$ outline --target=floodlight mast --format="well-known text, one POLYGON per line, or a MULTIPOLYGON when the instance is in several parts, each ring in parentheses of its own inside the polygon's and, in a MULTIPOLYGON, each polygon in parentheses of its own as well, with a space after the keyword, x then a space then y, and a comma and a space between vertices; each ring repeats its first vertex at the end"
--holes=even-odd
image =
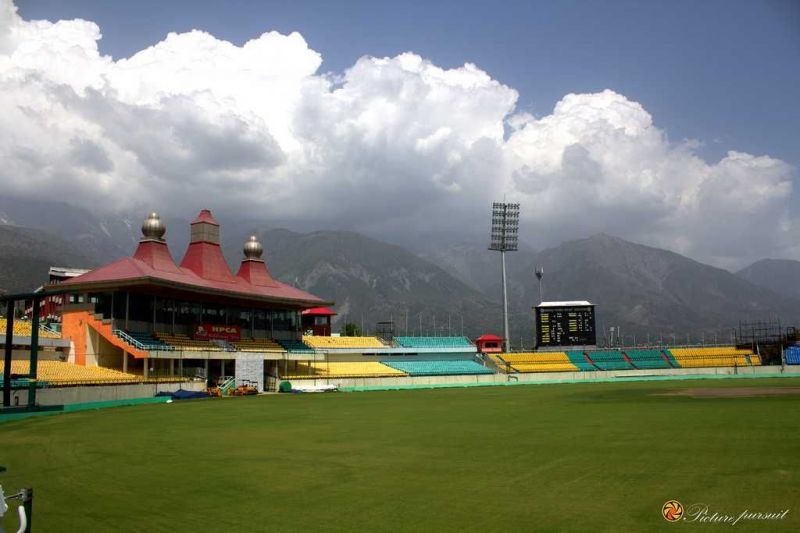
POLYGON ((511 350, 508 317, 508 305, 506 272, 505 251, 518 251, 519 203, 494 202, 492 206, 492 213, 491 236, 489 250, 499 251, 501 255, 501 266, 503 297, 504 346, 507 352, 511 350))
POLYGON ((540 305, 543 301, 542 284, 542 279, 544 274, 544 270, 542 266, 537 266, 535 269, 535 275, 538 281, 539 299, 540 305))

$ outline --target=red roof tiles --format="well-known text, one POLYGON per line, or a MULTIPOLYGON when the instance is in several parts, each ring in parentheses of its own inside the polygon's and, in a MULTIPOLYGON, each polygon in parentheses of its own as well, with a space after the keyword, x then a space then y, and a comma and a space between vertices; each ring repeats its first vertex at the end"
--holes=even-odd
MULTIPOLYGON (((180 266, 176 265, 165 242, 143 239, 132 256, 124 258, 58 284, 54 288, 66 288, 74 285, 75 290, 137 285, 166 285, 181 290, 211 293, 235 298, 278 302, 303 306, 317 306, 330 303, 306 292, 273 279, 262 260, 243 259, 238 275, 233 276, 223 256, 219 245, 201 241, 190 244, 180 266)), ((209 210, 202 210, 195 221, 217 224, 209 210)))

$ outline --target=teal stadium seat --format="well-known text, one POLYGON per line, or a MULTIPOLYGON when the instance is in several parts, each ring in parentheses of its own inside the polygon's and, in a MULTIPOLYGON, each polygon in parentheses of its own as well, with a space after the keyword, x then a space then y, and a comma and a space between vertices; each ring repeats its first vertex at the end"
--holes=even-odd
POLYGON ((314 350, 307 345, 303 342, 299 340, 279 340, 277 341, 286 351, 296 353, 314 353, 314 350))
POLYGON ((412 337, 402 336, 400 337, 394 337, 394 341, 399 347, 414 348, 474 348, 474 346, 467 338, 462 336, 458 337, 412 337))
POLYGON ((587 362, 582 351, 566 351, 567 355, 570 361, 582 371, 595 371, 596 369, 593 365, 587 362))
POLYGON ((621 352, 608 350, 610 351, 602 351, 588 352, 589 357, 595 365, 601 370, 609 371, 610 370, 627 370, 632 369, 631 365, 625 360, 621 352))
POLYGON ((654 369, 671 368, 665 359, 664 359, 660 350, 625 350, 625 353, 637 369, 654 369))
POLYGON ((680 364, 669 350, 670 349, 664 349, 663 352, 666 356, 672 366, 676 368, 681 368, 680 364))
POLYGON ((474 361, 468 360, 448 360, 426 361, 389 361, 383 360, 383 364, 412 376, 441 375, 464 375, 487 374, 493 374, 493 371, 474 361))
POLYGON ((127 331, 126 333, 132 338, 142 344, 146 350, 162 350, 171 349, 171 346, 159 339, 154 338, 150 333, 145 332, 127 331))

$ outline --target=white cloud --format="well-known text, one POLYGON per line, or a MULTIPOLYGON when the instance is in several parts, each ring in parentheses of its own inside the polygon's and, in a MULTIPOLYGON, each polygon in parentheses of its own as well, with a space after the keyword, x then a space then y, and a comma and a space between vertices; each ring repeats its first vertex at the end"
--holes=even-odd
POLYGON ((342 74, 320 74, 321 57, 299 34, 283 35, 271 31, 238 47, 201 31, 175 34, 129 58, 116 60, 98 53, 99 28, 92 21, 21 21, 9 0, 0 0, 0 171, 3 194, 48 196, 109 210, 157 208, 186 216, 185 210, 203 206, 287 221, 309 218, 321 225, 353 225, 375 232, 419 232, 424 224, 463 231, 472 229, 484 238, 487 205, 503 193, 524 203, 524 232, 540 246, 602 230, 679 251, 726 266, 785 247, 794 225, 788 209, 793 169, 777 159, 734 152, 715 164, 696 156, 696 142, 671 143, 642 106, 614 92, 566 95, 549 115, 537 118, 514 110, 518 94, 474 65, 445 70, 410 52, 391 58, 363 57, 342 74))
POLYGON ((734 266, 742 261, 778 252, 791 237, 792 222, 789 217, 788 202, 792 193, 792 168, 781 160, 733 152, 716 164, 707 163, 695 154, 696 142, 671 144, 662 131, 655 127, 650 116, 641 106, 610 90, 595 94, 567 95, 556 106, 552 114, 538 119, 531 117, 516 121, 515 128, 504 146, 511 169, 505 189, 517 192, 525 204, 538 207, 524 212, 532 226, 564 235, 582 236, 598 229, 671 249, 724 266, 734 266))

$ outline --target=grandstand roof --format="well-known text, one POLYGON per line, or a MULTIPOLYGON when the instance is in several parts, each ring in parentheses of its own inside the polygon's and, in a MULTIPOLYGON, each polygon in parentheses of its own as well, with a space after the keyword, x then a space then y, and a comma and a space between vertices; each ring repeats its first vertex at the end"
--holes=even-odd
POLYGON ((50 276, 69 277, 75 277, 86 273, 90 270, 84 269, 75 268, 67 267, 61 267, 51 266, 48 273, 50 276))
POLYGON ((338 314, 327 307, 314 307, 316 308, 307 309, 301 312, 303 315, 326 316, 334 316, 338 314))
POLYGON ((555 307, 586 306, 590 306, 594 305, 587 301, 553 301, 549 302, 542 302, 535 307, 555 307))
MULTIPOLYGON (((176 264, 165 241, 143 237, 132 257, 126 257, 57 284, 45 285, 44 292, 69 289, 73 292, 138 286, 163 287, 178 291, 228 297, 234 299, 293 305, 299 307, 315 307, 332 304, 304 291, 272 279, 263 260, 244 259, 237 276, 232 273, 224 259, 219 245, 206 242, 191 242, 180 266, 176 264)), ((193 224, 199 221, 218 225, 208 210, 202 210, 193 224)))

